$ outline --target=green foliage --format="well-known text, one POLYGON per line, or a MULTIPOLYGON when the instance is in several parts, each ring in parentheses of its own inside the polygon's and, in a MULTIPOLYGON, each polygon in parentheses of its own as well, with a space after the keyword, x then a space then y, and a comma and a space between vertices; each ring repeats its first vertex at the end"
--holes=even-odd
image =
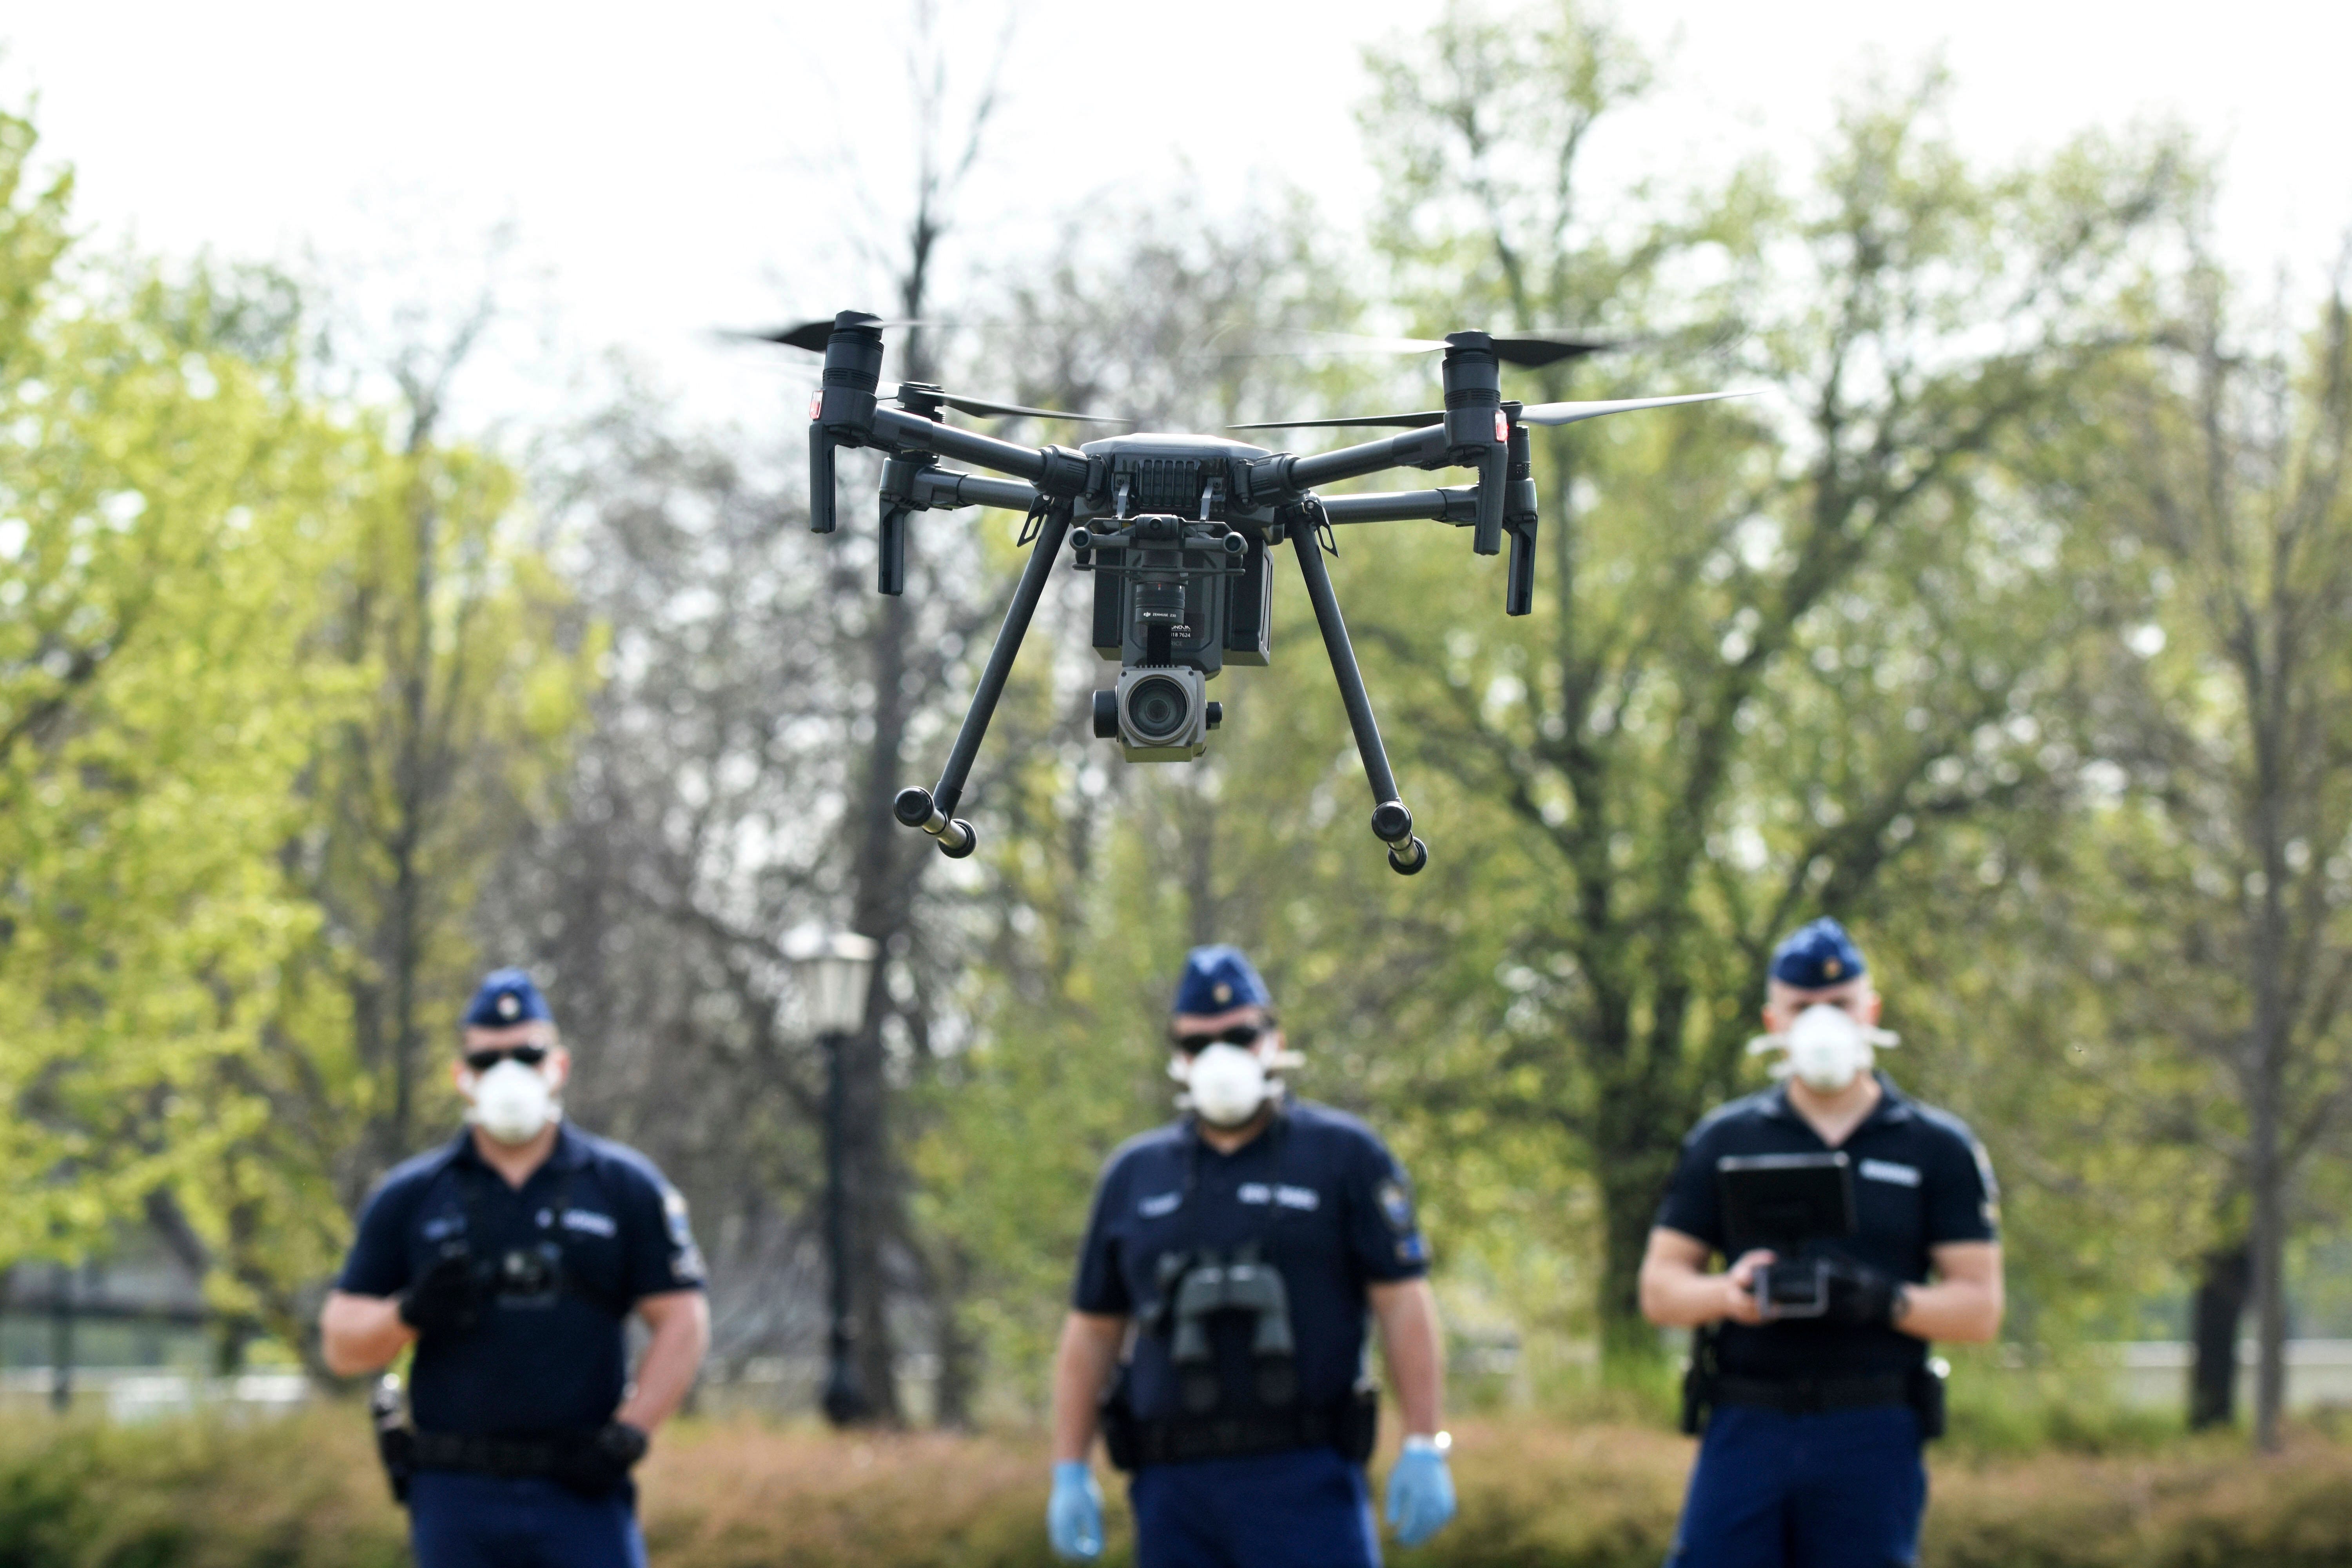
POLYGON ((352 458, 348 437, 299 397, 283 333, 254 344, 246 330, 268 312, 226 280, 65 269, 67 179, 29 190, 33 134, 22 120, 0 120, 0 1094, 10 1107, 0 1166, 17 1195, 0 1228, 0 1256, 72 1255, 246 1134, 267 1111, 243 1092, 240 1069, 278 1010, 284 967, 316 928, 315 915, 280 874, 277 854, 301 828, 300 778, 317 716, 341 712, 351 687, 307 655, 317 584, 343 540, 337 510, 352 458))
POLYGON ((299 1340, 296 1297, 332 1268, 353 1202, 398 1142, 428 1096, 382 1042, 370 988, 394 967, 414 1007, 447 1009, 472 956, 467 931, 483 868, 551 784, 598 650, 541 559, 511 539, 516 477, 488 455, 412 436, 396 448, 379 420, 324 407, 300 384, 297 300, 278 279, 201 271, 177 282, 131 263, 75 265, 68 228, 68 178, 35 185, 31 126, 0 115, 0 1096, 12 1110, 0 1138, 0 1172, 20 1195, 0 1225, 0 1258, 79 1256, 129 1218, 149 1217, 211 1278, 217 1304, 299 1340), (396 941, 376 943, 370 900, 395 906, 396 941))
MULTIPOLYGON (((1811 188, 1785 192, 1759 172, 1703 197, 1696 220, 1654 202, 1605 222, 1579 209, 1580 153, 1588 127, 1646 79, 1611 29, 1563 5, 1538 50, 1460 12, 1437 29, 1437 67, 1387 66, 1374 140, 1424 149, 1394 172, 1388 244, 1423 321, 1475 314, 1526 329, 1561 321, 1665 340, 1686 364, 1694 343, 1670 325, 1735 310, 1749 334, 1743 369, 1780 389, 1780 410, 1723 408, 1552 430, 1538 445, 1548 510, 1537 616, 1516 626, 1481 612, 1493 586, 1430 561, 1426 576, 1370 597, 1378 673, 1423 757, 1507 813, 1522 852, 1545 870, 1531 902, 1487 901, 1524 978, 1513 1012, 1459 1092, 1489 1095, 1495 1114, 1546 1127, 1598 1187, 1602 1264, 1595 1304, 1612 1354, 1643 1354, 1653 1342, 1633 1313, 1633 1271, 1681 1132, 1706 1105, 1748 1085, 1738 1068, 1771 942, 1812 913, 1869 920, 1905 900, 1908 868, 1978 820, 2005 825, 2046 796, 2051 767, 2015 720, 2047 701, 2080 620, 2064 575, 2068 519, 2021 503, 2010 447, 2084 381, 2150 216, 2168 209, 2183 183, 2173 149, 2083 147, 2014 173, 1972 170, 1936 127, 1937 83, 1907 95, 1877 89, 1849 105, 1811 188), (1560 109, 1522 121, 1482 109, 1482 93, 1537 78, 1560 109), (1484 286, 1467 296, 1422 280, 1468 274, 1484 286)), ((1658 389, 1670 363, 1635 351, 1611 360, 1602 396, 1658 389)), ((1526 376, 1528 397, 1567 395, 1566 371, 1526 376)))

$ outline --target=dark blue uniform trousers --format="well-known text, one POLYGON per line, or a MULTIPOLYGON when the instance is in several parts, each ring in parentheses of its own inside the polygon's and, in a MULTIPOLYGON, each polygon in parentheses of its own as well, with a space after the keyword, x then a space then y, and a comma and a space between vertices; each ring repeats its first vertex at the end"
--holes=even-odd
POLYGON ((1378 1568, 1380 1559, 1370 1496, 1362 1470, 1328 1447, 1265 1455, 1148 1466, 1138 1471, 1129 1487, 1137 1535, 1137 1568, 1378 1568))
POLYGON ((1735 1404, 1714 1411, 1701 1444, 1668 1568, 1908 1568, 1915 1563, 1927 1484, 1916 1417, 1907 1406, 1881 1406, 1799 1414, 1735 1404))
POLYGON ((646 1568, 646 1551, 635 1515, 631 1488, 601 1499, 586 1499, 543 1478, 510 1478, 475 1473, 424 1470, 413 1476, 409 1499, 412 1542, 417 1568, 646 1568))

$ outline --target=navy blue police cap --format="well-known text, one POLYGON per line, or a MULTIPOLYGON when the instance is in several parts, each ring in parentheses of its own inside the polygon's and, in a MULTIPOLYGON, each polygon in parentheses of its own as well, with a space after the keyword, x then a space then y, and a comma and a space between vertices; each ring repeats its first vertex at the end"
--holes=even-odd
POLYGON ((552 1015, 544 998, 528 973, 518 966, 495 970, 484 978, 461 1020, 466 1027, 501 1028, 535 1021, 552 1022, 552 1015))
POLYGON ((1194 948, 1187 954, 1171 1010, 1176 1015, 1213 1016, 1244 1005, 1271 1006, 1271 997, 1261 977, 1239 950, 1230 945, 1217 944, 1194 948))
POLYGON ((1772 978, 1800 990, 1818 990, 1837 986, 1868 972, 1864 956, 1844 928, 1834 919, 1823 918, 1811 921, 1785 939, 1775 951, 1769 972, 1772 978))

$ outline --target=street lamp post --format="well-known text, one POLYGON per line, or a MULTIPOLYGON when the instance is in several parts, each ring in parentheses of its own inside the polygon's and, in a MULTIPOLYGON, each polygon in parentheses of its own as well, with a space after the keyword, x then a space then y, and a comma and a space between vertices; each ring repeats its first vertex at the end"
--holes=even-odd
POLYGON ((867 1405, 853 1356, 848 1203, 845 1180, 846 1100, 845 1058, 848 1043, 863 1025, 870 970, 878 951, 873 939, 853 933, 805 929, 788 936, 784 951, 801 975, 811 1025, 817 1036, 826 1068, 824 1111, 825 1237, 829 1279, 828 1367, 821 1402, 825 1415, 836 1426, 855 1424, 867 1414, 867 1405))

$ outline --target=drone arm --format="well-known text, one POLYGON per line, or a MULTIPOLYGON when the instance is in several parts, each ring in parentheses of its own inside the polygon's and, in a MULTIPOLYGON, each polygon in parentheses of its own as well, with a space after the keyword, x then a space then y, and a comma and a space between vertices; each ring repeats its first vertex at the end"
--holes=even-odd
POLYGON ((1026 447, 896 410, 877 406, 873 412, 869 427, 879 443, 896 449, 928 451, 1032 481, 1053 496, 1075 496, 1087 489, 1092 466, 1083 455, 1059 447, 1026 447))
POLYGON ((991 507, 1026 513, 1034 509, 1039 491, 1031 484, 943 470, 924 469, 916 476, 912 488, 915 499, 922 507, 950 510, 969 506, 991 507))
POLYGON ((1303 528, 1292 530, 1292 542, 1338 683, 1350 726, 1375 802, 1371 826, 1376 836, 1390 846, 1389 862, 1400 874, 1415 874, 1427 864, 1427 847, 1412 833, 1412 815, 1402 802, 1319 546, 1313 531, 1303 528))
POLYGON ((1381 472, 1391 468, 1426 466, 1442 458, 1450 447, 1444 426, 1434 426, 1397 436, 1303 458, 1289 458, 1281 479, 1293 493, 1302 493, 1323 485, 1381 472))
POLYGON ((1044 454, 1038 449, 1015 445, 927 418, 877 406, 872 415, 871 428, 881 443, 896 448, 925 450, 1034 480, 1044 475, 1044 454))
POLYGON ((1397 492, 1368 493, 1325 499, 1320 503, 1328 521, 1333 524, 1423 520, 1443 521, 1461 526, 1475 522, 1478 491, 1475 486, 1397 492))
POLYGON ((894 814, 902 824, 922 829, 938 838, 942 851, 958 859, 971 853, 976 840, 971 824, 952 818, 969 773, 1070 525, 1070 509, 1065 504, 1049 512, 1033 546, 971 704, 935 789, 928 793, 918 786, 902 791, 894 802, 894 814))

